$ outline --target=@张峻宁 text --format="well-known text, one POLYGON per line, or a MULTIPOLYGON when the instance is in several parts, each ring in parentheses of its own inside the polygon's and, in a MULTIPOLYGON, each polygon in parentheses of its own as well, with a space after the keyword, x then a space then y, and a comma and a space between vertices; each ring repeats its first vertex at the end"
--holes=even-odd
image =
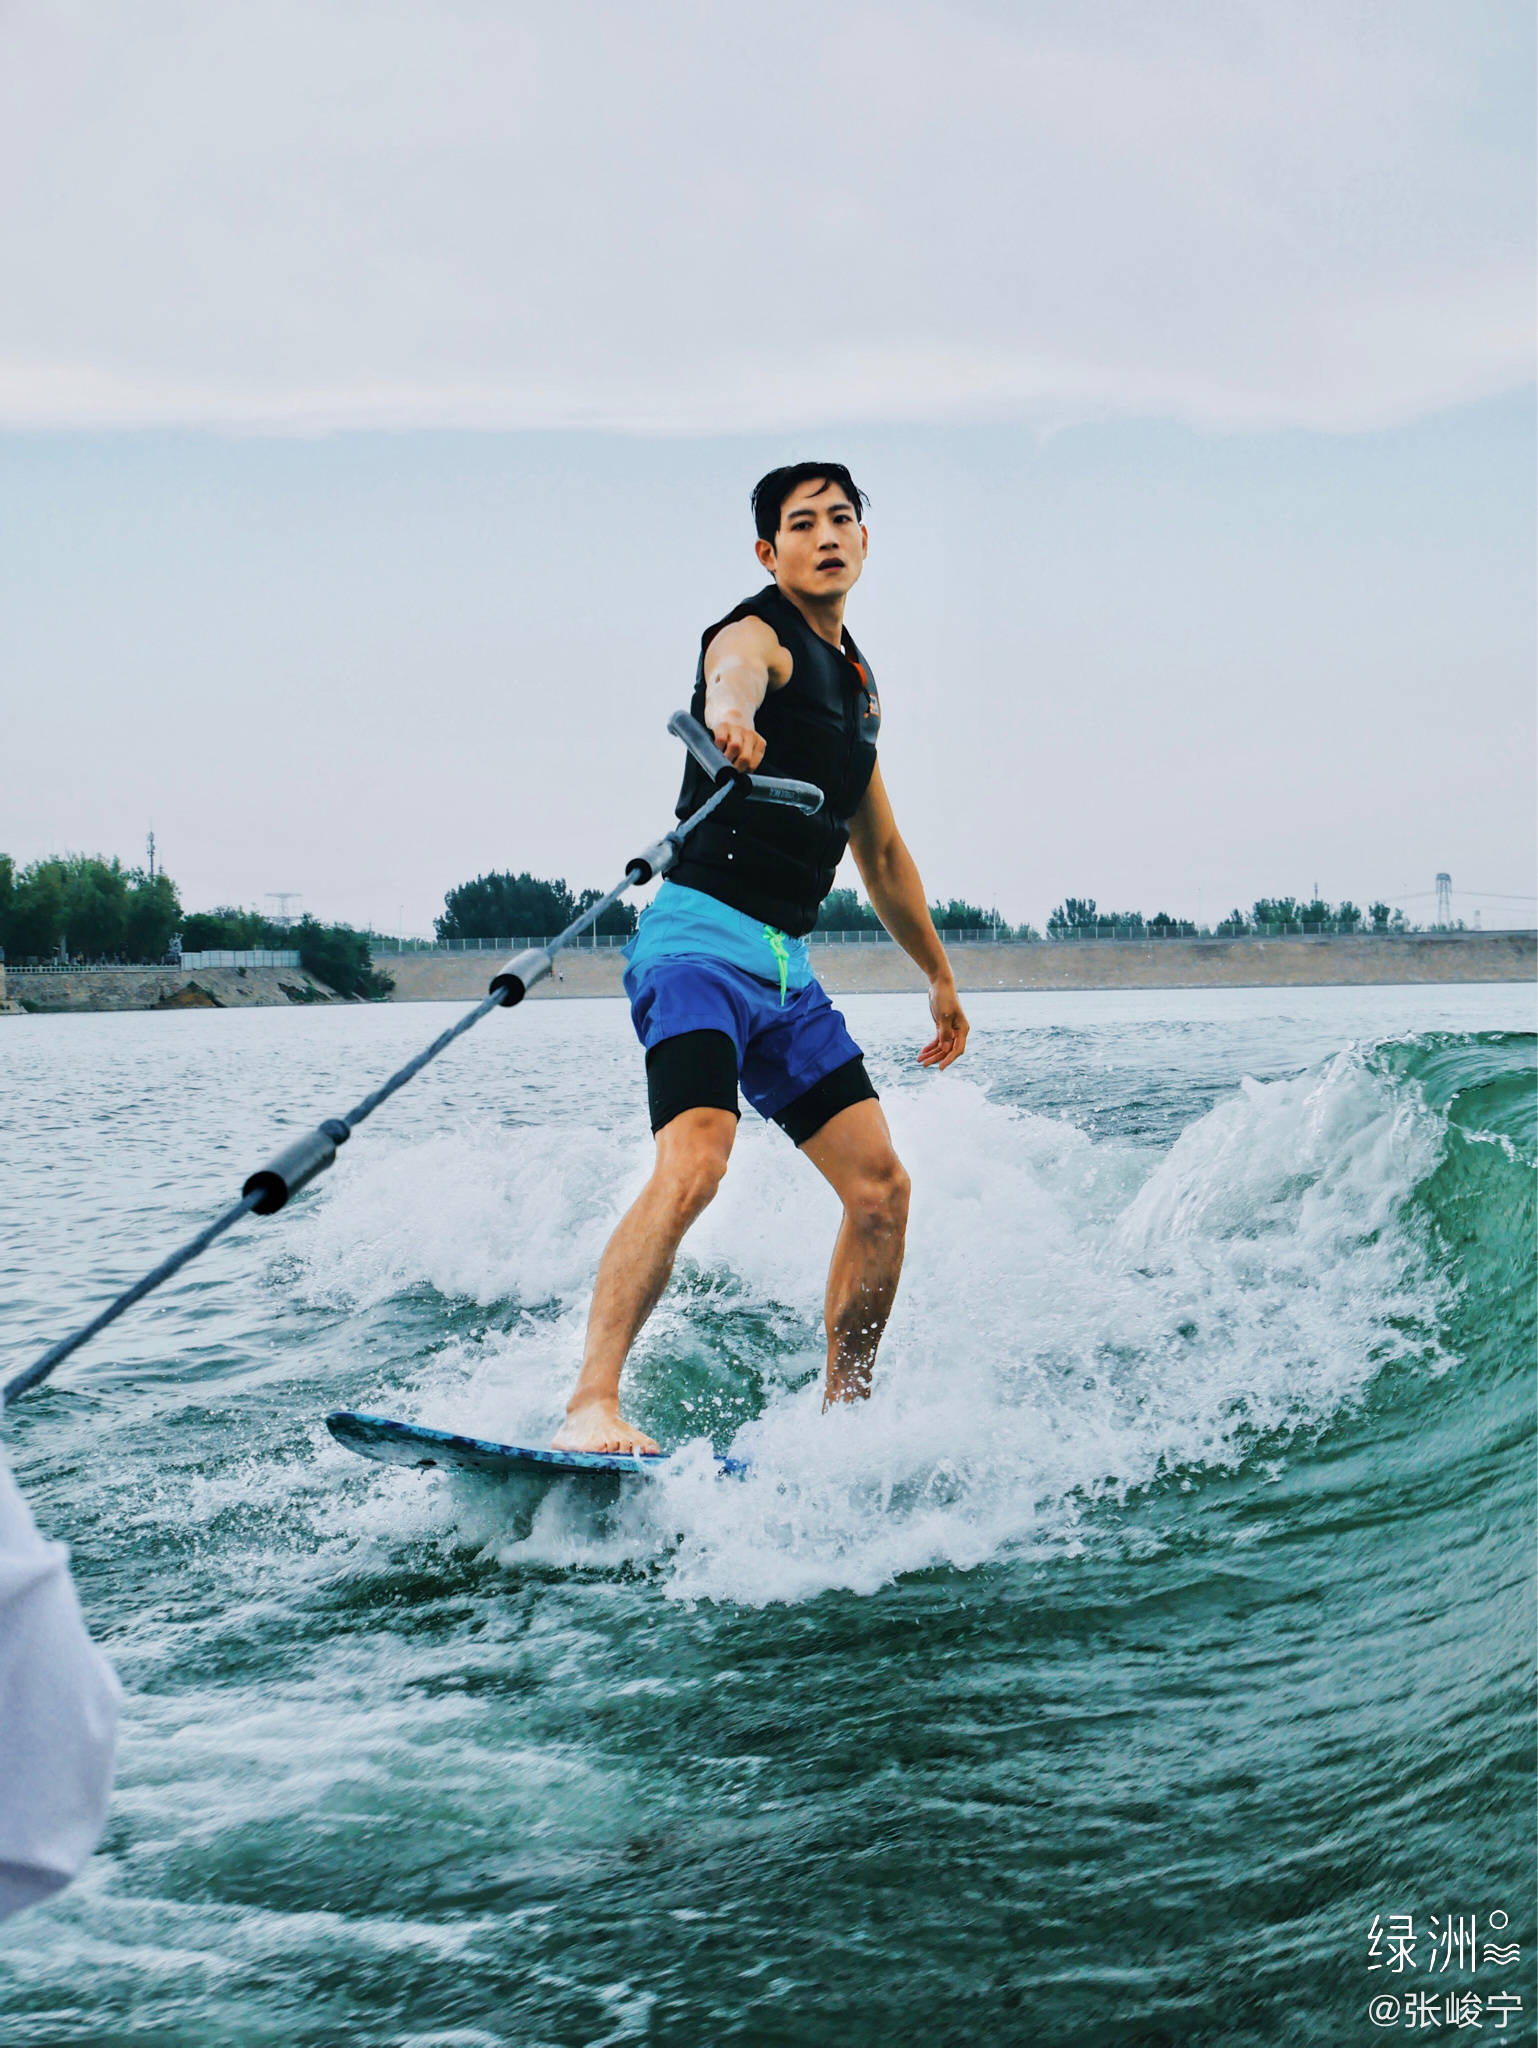
POLYGON ((1497 1978, 1474 1990, 1446 1986, 1412 1988, 1407 1982, 1393 1992, 1380 1988, 1369 2001, 1368 2018, 1376 2028, 1487 2030, 1504 2031, 1523 2016, 1522 1996, 1499 1986, 1499 1976, 1520 1961, 1520 1943, 1508 1938, 1509 1916, 1499 1908, 1485 1915, 1429 1915, 1418 1924, 1413 1913, 1374 1915, 1367 1936, 1367 1969, 1404 1979, 1415 1973, 1431 1977, 1454 1973, 1497 1978))

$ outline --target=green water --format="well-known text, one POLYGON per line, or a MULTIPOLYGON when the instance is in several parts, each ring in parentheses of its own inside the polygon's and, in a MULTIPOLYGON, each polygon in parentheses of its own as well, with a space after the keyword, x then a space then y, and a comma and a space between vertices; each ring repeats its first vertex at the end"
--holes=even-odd
MULTIPOLYGON (((216 1252, 6 1421, 8 1455, 46 1530, 70 1539, 84 1607, 126 1685, 117 1793, 103 1849, 74 1888, 0 1931, 0 2043, 204 2044, 869 2043, 1342 2043, 1378 2037, 1368 1999, 1406 1984, 1367 1966, 1372 1916, 1508 1915, 1519 1966, 1415 1974, 1413 1988, 1522 1995, 1501 2039, 1533 2036, 1534 1058, 1529 991, 1452 990, 980 999, 971 1078, 912 1073, 918 1009, 901 998, 850 1004, 916 1185, 909 1268, 869 1411, 819 1415, 817 1312, 834 1211, 777 1133, 753 1126, 635 1360, 637 1413, 683 1452, 677 1471, 606 1526, 551 1510, 521 1539, 486 1486, 370 1467, 330 1443, 319 1417, 341 1404, 514 1439, 548 1434, 576 1358, 593 1259, 647 1158, 637 1064, 620 1005, 535 1005, 507 1032, 495 1018, 351 1147, 322 1191, 216 1252), (711 1480, 705 1440, 752 1456, 748 1482, 711 1480)), ((0 1034, 0 1081, 11 1117, 8 1355, 21 1360, 215 1205, 287 1121, 310 1123, 439 1027, 442 1011, 21 1020, 0 1034)))

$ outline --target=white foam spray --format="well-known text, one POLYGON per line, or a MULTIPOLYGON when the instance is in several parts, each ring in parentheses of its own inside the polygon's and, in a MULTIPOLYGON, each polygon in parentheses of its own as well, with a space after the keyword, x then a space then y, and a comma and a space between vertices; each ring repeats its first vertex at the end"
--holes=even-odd
MULTIPOLYGON (((458 1483, 434 1490, 429 1513, 516 1561, 650 1565, 676 1596, 756 1603, 805 1599, 832 1587, 870 1593, 899 1574, 1078 1544, 1085 1508, 1172 1475, 1228 1467, 1342 1412, 1390 1357, 1435 1355, 1432 1333, 1443 1285, 1403 1206, 1439 1153, 1441 1121, 1350 1051, 1293 1080, 1244 1084, 1160 1154, 999 1104, 957 1075, 887 1091, 884 1104, 914 1185, 908 1261, 869 1405, 822 1414, 819 1385, 822 1285, 838 1215, 836 1199, 778 1133, 746 1117, 724 1190, 688 1239, 673 1288, 644 1335, 632 1369, 659 1373, 701 1314, 755 1319, 741 1341, 765 1379, 766 1404, 729 1447, 753 1466, 742 1481, 718 1480, 706 1442, 690 1443, 602 1529, 552 1498, 528 1537, 514 1541, 498 1523, 494 1490, 458 1483)), ((507 1330, 437 1351, 411 1388, 380 1394, 390 1412, 504 1441, 547 1442, 576 1371, 593 1271, 608 1232, 649 1169, 634 1132, 525 1129, 516 1147, 448 1135, 377 1157, 334 1192, 305 1245, 311 1295, 374 1304, 410 1287, 507 1308, 507 1330)), ((418 1478, 380 1474, 396 1518, 418 1478)))

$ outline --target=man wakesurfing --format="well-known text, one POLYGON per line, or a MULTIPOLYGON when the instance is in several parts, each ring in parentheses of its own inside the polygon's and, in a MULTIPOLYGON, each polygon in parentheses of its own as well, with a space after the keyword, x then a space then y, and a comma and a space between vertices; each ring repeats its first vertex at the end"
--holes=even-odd
MULTIPOLYGON (((969 1027, 912 858, 898 832, 876 757, 881 712, 871 670, 843 626, 844 605, 868 554, 863 496, 842 464, 804 462, 771 471, 752 492, 757 559, 774 580, 704 632, 691 709, 734 768, 814 783, 825 797, 816 816, 771 804, 730 804, 693 832, 627 948, 624 984, 644 1053, 656 1162, 650 1179, 611 1237, 599 1264, 581 1371, 554 1447, 595 1452, 654 1452, 658 1445, 619 1413, 619 1380, 631 1345, 664 1291, 682 1237, 711 1200, 726 1169, 738 1123, 738 1085, 761 1115, 776 1122, 832 1185, 844 1207, 826 1288, 827 1367, 824 1405, 865 1398, 902 1267, 909 1187, 859 1048, 812 974, 805 942, 848 847, 879 919, 926 976, 935 1034, 916 1056, 921 1065, 942 1070, 963 1054, 969 1027)), ((691 757, 676 812, 686 819, 712 794, 710 780, 691 757)))

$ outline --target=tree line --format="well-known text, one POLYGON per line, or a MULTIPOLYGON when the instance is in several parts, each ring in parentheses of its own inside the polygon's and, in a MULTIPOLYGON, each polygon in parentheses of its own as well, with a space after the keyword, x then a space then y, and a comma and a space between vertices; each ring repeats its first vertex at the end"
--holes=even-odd
MULTIPOLYGON (((1341 935, 1400 932, 1410 930, 1403 913, 1382 902, 1374 902, 1365 913, 1349 899, 1333 905, 1319 898, 1308 901, 1287 897, 1257 900, 1249 913, 1235 907, 1212 930, 1216 936, 1261 936, 1290 929, 1341 935)), ((1157 937, 1200 936, 1202 928, 1190 921, 1175 918, 1162 911, 1147 919, 1141 912, 1101 911, 1093 898, 1067 898, 1049 916, 1047 937, 1059 940, 1108 929, 1134 936, 1144 932, 1157 937)))
MULTIPOLYGON (((527 873, 491 872, 450 889, 444 896, 445 911, 433 920, 439 941, 504 938, 518 936, 547 938, 556 935, 607 892, 593 888, 574 893, 563 878, 541 879, 527 873)), ((636 930, 637 914, 633 905, 622 901, 604 910, 595 927, 600 935, 629 936, 636 930)))
MULTIPOLYGON (((487 873, 446 892, 444 913, 434 921, 439 941, 553 936, 600 897, 596 888, 575 893, 564 879, 543 879, 526 873, 487 873)), ((1286 897, 1259 899, 1248 913, 1234 908, 1212 931, 1221 936, 1261 935, 1290 928, 1344 935, 1362 931, 1385 933, 1411 930, 1402 913, 1376 901, 1365 913, 1348 899, 1337 904, 1286 897)), ((1068 939, 1109 930, 1132 936, 1195 937, 1209 929, 1161 910, 1150 917, 1139 911, 1100 910, 1095 899, 1069 896, 1053 910, 1047 924, 1047 939, 1068 939)), ((927 906, 937 930, 996 929, 1001 940, 1036 943, 1043 935, 1029 923, 1012 925, 993 908, 953 897, 927 906)), ((834 888, 819 908, 817 930, 845 932, 883 929, 873 907, 853 888, 834 888)), ((599 933, 627 937, 636 929, 636 910, 627 902, 611 905, 598 922, 599 933)))
POLYGON ((163 873, 151 878, 143 868, 124 868, 119 860, 77 855, 36 860, 18 871, 11 856, 0 854, 0 945, 11 960, 56 957, 67 947, 71 956, 96 960, 156 960, 164 955, 181 921, 181 908, 175 884, 163 873))
POLYGON ((1262 935, 1270 929, 1294 925, 1346 935, 1364 931, 1381 934, 1411 929, 1403 913, 1382 902, 1373 902, 1365 913, 1348 898, 1333 906, 1318 898, 1306 902, 1289 897, 1257 900, 1248 914, 1235 908, 1215 929, 1224 936, 1262 935))
MULTIPOLYGON (((927 905, 936 930, 959 930, 996 929, 1000 940, 1033 942, 1040 939, 1040 933, 1029 924, 1012 925, 994 908, 984 908, 965 899, 952 898, 944 901, 937 900, 927 905)), ((835 888, 823 902, 817 920, 817 929, 842 931, 883 928, 872 906, 852 888, 835 888)))
MULTIPOLYGON (((526 873, 487 873, 446 892, 444 912, 435 919, 435 934, 440 941, 553 936, 601 897, 596 888, 574 893, 564 879, 541 879, 526 873)), ((934 924, 940 929, 998 928, 1001 939, 1038 939, 1041 935, 1028 925, 1012 927, 992 911, 960 898, 929 905, 934 924)), ((874 909, 851 888, 835 888, 821 904, 817 921, 818 930, 848 931, 882 929, 874 909)), ((632 936, 637 924, 635 906, 623 901, 604 911, 596 928, 601 935, 632 936)))
POLYGON ((341 995, 368 998, 386 997, 395 987, 393 976, 373 967, 370 936, 345 924, 321 922, 308 914, 286 925, 277 924, 258 913, 226 906, 185 916, 181 928, 182 950, 190 953, 224 950, 297 950, 304 969, 341 995))
POLYGON ((204 912, 184 913, 176 886, 168 874, 124 867, 118 859, 74 854, 37 860, 18 870, 11 856, 0 854, 0 954, 14 963, 37 963, 60 959, 93 964, 165 961, 179 933, 182 951, 270 949, 297 950, 304 969, 342 995, 378 996, 390 993, 394 980, 373 968, 368 937, 345 925, 324 923, 310 916, 281 928, 258 913, 223 907, 204 912))

